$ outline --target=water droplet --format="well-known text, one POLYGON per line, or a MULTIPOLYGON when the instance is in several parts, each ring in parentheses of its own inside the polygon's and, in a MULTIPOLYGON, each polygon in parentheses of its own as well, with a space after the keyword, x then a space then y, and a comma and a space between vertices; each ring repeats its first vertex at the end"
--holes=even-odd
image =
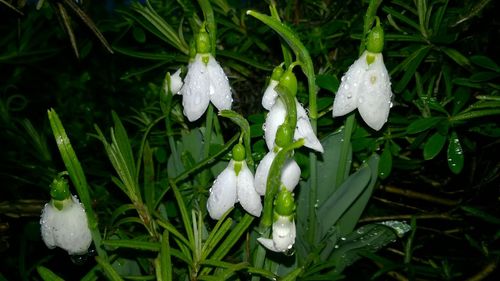
POLYGON ((362 104, 364 102, 363 98, 359 98, 358 101, 358 103, 362 104))
POLYGON ((343 241, 347 240, 346 239, 346 237, 341 237, 340 239, 343 241))
POLYGON ((347 93, 346 97, 349 99, 353 98, 352 97, 352 95, 350 91, 349 93, 347 93))

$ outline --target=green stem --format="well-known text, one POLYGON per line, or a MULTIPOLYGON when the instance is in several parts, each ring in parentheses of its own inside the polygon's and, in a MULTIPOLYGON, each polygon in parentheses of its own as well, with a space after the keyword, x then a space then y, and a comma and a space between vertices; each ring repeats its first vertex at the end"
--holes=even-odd
POLYGON ((216 23, 215 18, 212 6, 211 7, 210 1, 206 0, 198 0, 198 2, 202 10, 208 29, 208 33, 210 38, 211 48, 211 52, 215 57, 216 45, 216 32, 217 34, 216 23))

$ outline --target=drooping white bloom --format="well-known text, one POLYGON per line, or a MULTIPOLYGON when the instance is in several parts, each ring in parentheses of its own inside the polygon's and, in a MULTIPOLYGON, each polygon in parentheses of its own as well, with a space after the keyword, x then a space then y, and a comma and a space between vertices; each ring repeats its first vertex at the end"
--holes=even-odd
MULTIPOLYGON (((299 102, 295 98, 297 118, 296 128, 294 134, 294 140, 304 138, 304 145, 319 152, 324 152, 323 148, 312 128, 309 118, 305 110, 299 102)), ((287 114, 285 105, 280 98, 276 98, 274 104, 268 114, 264 125, 265 131, 265 138, 267 146, 269 150, 273 149, 277 131, 279 126, 284 123, 287 114)))
POLYGON ((53 206, 52 201, 44 205, 40 221, 42 238, 49 249, 59 247, 65 250, 71 255, 79 255, 87 253, 89 247, 92 241, 91 233, 88 226, 87 219, 84 209, 75 196, 72 196, 63 202, 64 207, 60 210, 53 206))
POLYGON ((181 69, 179 68, 174 74, 170 75, 170 79, 168 84, 167 82, 166 85, 167 88, 165 90, 166 93, 169 89, 171 93, 176 94, 180 94, 180 92, 179 92, 183 85, 183 83, 181 77, 180 78, 181 69))
POLYGON ((275 252, 284 252, 291 249, 295 243, 296 233, 296 228, 293 216, 284 216, 278 215, 277 220, 273 223, 272 228, 272 239, 262 237, 257 239, 260 243, 268 249, 275 252))
MULTIPOLYGON (((267 180, 271 166, 273 161, 276 156, 275 152, 271 150, 271 151, 266 154, 259 164, 256 170, 255 177, 255 188, 256 192, 260 195, 265 195, 266 189, 267 180)), ((281 170, 281 181, 288 191, 292 192, 297 185, 300 179, 301 169, 293 158, 288 158, 285 162, 281 170)))
POLYGON ((332 111, 333 117, 345 115, 357 108, 361 116, 367 125, 376 130, 380 130, 387 120, 391 104, 391 97, 392 95, 390 77, 384 64, 382 53, 372 53, 366 50, 358 60, 354 62, 344 76, 342 77, 340 86, 335 98, 332 111))
POLYGON ((198 53, 193 60, 188 66, 188 71, 185 78, 184 83, 179 93, 183 96, 183 102, 184 114, 190 121, 194 121, 200 118, 207 108, 210 100, 218 110, 231 109, 232 99, 231 88, 227 77, 222 68, 211 54, 202 54, 198 53))
POLYGON ((219 174, 210 190, 210 195, 207 202, 207 207, 210 217, 217 220, 221 218, 224 213, 232 207, 239 201, 243 208, 249 213, 255 216, 259 217, 262 210, 262 206, 260 197, 255 190, 254 183, 254 178, 245 161, 239 161, 231 160, 226 168, 219 174), (241 165, 238 174, 235 168, 235 165, 241 165))

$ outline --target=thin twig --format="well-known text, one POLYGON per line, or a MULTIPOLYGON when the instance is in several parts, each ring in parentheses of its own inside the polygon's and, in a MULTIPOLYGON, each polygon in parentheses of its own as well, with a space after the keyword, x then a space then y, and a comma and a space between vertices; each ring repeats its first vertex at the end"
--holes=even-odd
POLYGON ((400 188, 392 186, 380 186, 380 189, 384 191, 389 193, 396 194, 411 198, 418 199, 430 202, 448 206, 455 206, 459 204, 461 200, 453 200, 445 198, 443 198, 431 195, 428 194, 400 188))

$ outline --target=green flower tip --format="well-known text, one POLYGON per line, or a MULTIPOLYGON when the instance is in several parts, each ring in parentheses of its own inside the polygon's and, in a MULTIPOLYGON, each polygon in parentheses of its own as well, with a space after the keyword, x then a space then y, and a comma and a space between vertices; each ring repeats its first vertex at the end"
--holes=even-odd
POLYGON ((67 175, 67 172, 62 172, 56 176, 53 181, 50 185, 50 194, 52 199, 61 201, 70 198, 71 194, 70 195, 68 182, 64 177, 63 179, 63 175, 67 175))
POLYGON ((245 158, 245 150, 244 146, 240 143, 239 143, 235 145, 232 150, 233 158, 236 161, 243 161, 245 158))
POLYGON ((284 72, 283 67, 282 69, 282 64, 278 65, 280 66, 275 67, 272 73, 271 78, 272 80, 276 81, 280 81, 280 79, 282 76, 284 72))
POLYGON ((196 49, 197 53, 206 54, 206 53, 210 53, 211 46, 210 42, 210 38, 206 30, 205 24, 204 22, 200 28, 199 32, 196 37, 196 49))
POLYGON ((378 17, 376 17, 376 26, 372 29, 368 35, 366 46, 366 48, 369 52, 376 53, 381 53, 383 49, 384 45, 384 33, 383 29, 380 24, 380 21, 378 17))
POLYGON ((295 131, 291 129, 286 122, 279 126, 277 130, 275 142, 277 146, 281 147, 285 147, 289 145, 292 141, 293 136, 295 131))
POLYGON ((276 197, 274 204, 275 208, 274 209, 275 213, 280 216, 290 216, 294 213, 295 209, 295 205, 293 193, 289 192, 286 188, 282 188, 276 197))
MULTIPOLYGON (((294 73, 293 72, 293 68, 296 64, 295 63, 291 65, 290 66, 281 76, 279 80, 279 85, 280 85, 290 91, 290 92, 295 98, 297 91, 297 79, 294 73)), ((274 75, 274 70, 273 73, 274 75)))

